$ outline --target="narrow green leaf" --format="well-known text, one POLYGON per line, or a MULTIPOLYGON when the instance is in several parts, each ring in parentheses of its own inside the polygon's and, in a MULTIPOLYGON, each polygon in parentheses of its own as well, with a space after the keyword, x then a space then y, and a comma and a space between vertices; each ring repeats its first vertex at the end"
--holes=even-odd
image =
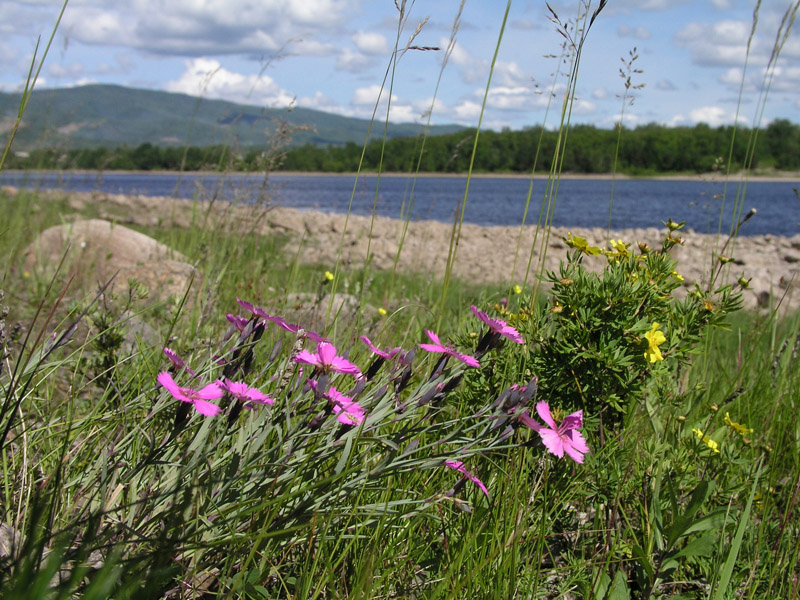
POLYGON ((750 494, 744 510, 742 514, 727 557, 720 573, 716 588, 712 597, 715 600, 723 600, 726 591, 730 583, 733 571, 741 546, 745 530, 749 521, 750 514, 754 497, 756 492, 763 465, 763 458, 759 463, 754 479, 750 494))
POLYGON ((607 597, 607 600, 630 600, 630 595, 626 577, 622 570, 618 570, 615 575, 613 583, 607 597))

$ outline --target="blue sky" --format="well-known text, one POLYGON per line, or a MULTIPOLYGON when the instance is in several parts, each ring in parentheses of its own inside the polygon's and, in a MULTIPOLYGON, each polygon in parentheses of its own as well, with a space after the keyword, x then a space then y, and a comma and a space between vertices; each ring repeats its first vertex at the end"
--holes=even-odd
MULTIPOLYGON (((398 36, 399 12, 394 0, 71 0, 39 82, 40 87, 62 87, 93 83, 109 83, 185 93, 268 107, 304 106, 350 116, 370 118, 396 44, 402 48, 415 33, 413 44, 440 50, 407 50, 397 62, 392 88, 391 121, 425 123, 461 0, 421 0, 405 3, 405 18, 398 36)), ((755 3, 750 0, 610 0, 587 36, 579 73, 573 121, 611 127, 620 117, 625 89, 619 71, 635 47, 638 54, 632 85, 640 85, 622 116, 627 126, 651 122, 676 125, 732 123, 736 118, 739 89, 743 90, 737 118, 748 126, 761 116, 759 99, 781 19, 794 0, 763 0, 746 70, 745 59, 755 3)), ((483 124, 494 129, 556 123, 566 81, 558 61, 564 38, 557 33, 544 1, 512 2, 493 77, 483 124)), ((432 114, 432 123, 476 124, 506 5, 502 0, 465 0, 432 114)), ((2 0, 0 10, 0 90, 15 91, 24 81, 37 36, 47 39, 60 9, 59 0, 2 0)), ((761 123, 783 117, 800 123, 800 37, 793 33, 782 48, 761 123)), ((588 2, 550 2, 561 21, 576 22, 588 2)), ((378 109, 381 120, 386 110, 384 102, 378 109)), ((382 98, 388 99, 388 80, 382 98)))

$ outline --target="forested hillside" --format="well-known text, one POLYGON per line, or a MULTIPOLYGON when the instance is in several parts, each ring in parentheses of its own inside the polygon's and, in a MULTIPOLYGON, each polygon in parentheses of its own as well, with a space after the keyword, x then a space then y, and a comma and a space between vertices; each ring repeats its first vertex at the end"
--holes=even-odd
MULTIPOLYGON (((743 167, 788 170, 800 168, 800 126, 785 120, 776 120, 763 129, 755 130, 725 126, 714 128, 704 124, 672 128, 651 124, 621 131, 602 129, 587 125, 576 125, 561 135, 566 148, 560 171, 575 173, 611 173, 616 168, 617 172, 639 175, 663 173, 704 173, 729 164, 735 170, 743 167)), ((314 144, 283 150, 269 147, 235 150, 227 146, 190 147, 160 146, 149 143, 128 147, 62 150, 41 149, 11 157, 8 168, 164 170, 228 170, 243 171, 280 170, 310 172, 353 172, 358 169, 363 149, 353 141, 342 145, 321 146, 314 144)), ((387 140, 384 150, 380 140, 371 141, 364 153, 362 169, 398 172, 455 173, 468 171, 475 130, 465 130, 447 135, 398 137, 387 140)), ((488 173, 529 173, 535 164, 537 172, 548 172, 551 168, 559 133, 532 126, 524 130, 484 131, 480 133, 474 165, 474 171, 488 173)))

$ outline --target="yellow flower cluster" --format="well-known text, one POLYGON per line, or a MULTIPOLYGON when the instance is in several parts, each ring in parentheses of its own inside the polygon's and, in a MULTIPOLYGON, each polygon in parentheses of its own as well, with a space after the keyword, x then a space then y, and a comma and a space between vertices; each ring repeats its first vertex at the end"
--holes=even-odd
POLYGON ((626 259, 630 257, 631 253, 629 248, 632 244, 627 244, 620 239, 616 240, 613 239, 608 242, 613 249, 613 251, 604 251, 604 252, 608 259, 618 262, 621 259, 626 259))
POLYGON ((666 338, 663 332, 659 330, 660 324, 654 321, 650 330, 644 335, 648 343, 648 347, 644 353, 644 357, 651 363, 663 360, 663 356, 658 346, 666 342, 666 338))
POLYGON ((697 428, 693 428, 692 431, 705 445, 715 453, 719 454, 719 444, 714 440, 704 435, 704 434, 701 430, 697 428))
POLYGON ((733 431, 743 436, 753 433, 754 429, 749 428, 745 425, 732 421, 730 417, 728 412, 726 412, 724 419, 725 424, 729 426, 733 431))
POLYGON ((588 255, 595 256, 599 256, 602 251, 599 247, 590 246, 587 239, 579 236, 574 236, 569 232, 569 237, 565 239, 567 245, 580 251, 588 255))

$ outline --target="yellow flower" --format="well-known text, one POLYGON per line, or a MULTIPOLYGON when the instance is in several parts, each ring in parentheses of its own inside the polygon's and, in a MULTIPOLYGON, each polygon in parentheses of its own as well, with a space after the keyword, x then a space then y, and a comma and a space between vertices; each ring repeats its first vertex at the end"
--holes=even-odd
POLYGON ((521 294, 522 292, 522 288, 518 285, 514 285, 513 290, 514 294, 521 294))
POLYGON ((729 426, 732 430, 739 434, 744 436, 748 434, 753 433, 754 429, 750 428, 743 424, 737 423, 731 420, 728 412, 726 412, 724 420, 725 424, 729 426))
POLYGON ((325 271, 325 272, 324 276, 327 281, 333 281, 334 277, 334 274, 329 271, 325 271))
POLYGON ((23 277, 26 278, 30 278, 30 273, 28 271, 24 271, 23 273, 23 277))
POLYGON ((607 252, 607 255, 614 257, 628 258, 630 255, 629 249, 630 245, 623 242, 621 239, 617 240, 611 240, 609 242, 610 246, 614 249, 615 252, 607 252))
POLYGON ((666 224, 670 232, 675 231, 680 229, 685 225, 685 221, 678 223, 674 222, 671 218, 669 218, 667 223, 666 224))
POLYGON ((705 445, 715 453, 719 454, 719 444, 712 439, 704 435, 702 431, 696 428, 692 429, 692 431, 705 445))
POLYGON ((600 255, 601 251, 600 247, 589 246, 586 238, 574 236, 570 233, 568 238, 565 240, 568 245, 589 255, 596 256, 600 255))
POLYGON ((378 307, 378 312, 381 316, 385 316, 387 315, 387 311, 385 308, 381 307, 379 309, 378 307))
POLYGON ((644 356, 651 364, 664 359, 658 346, 666 342, 666 338, 663 332, 659 330, 660 325, 656 322, 654 322, 650 330, 645 334, 648 344, 648 348, 644 351, 644 356))
POLYGON ((677 271, 673 270, 671 273, 671 275, 675 277, 676 280, 680 282, 684 281, 684 277, 680 275, 677 271))

